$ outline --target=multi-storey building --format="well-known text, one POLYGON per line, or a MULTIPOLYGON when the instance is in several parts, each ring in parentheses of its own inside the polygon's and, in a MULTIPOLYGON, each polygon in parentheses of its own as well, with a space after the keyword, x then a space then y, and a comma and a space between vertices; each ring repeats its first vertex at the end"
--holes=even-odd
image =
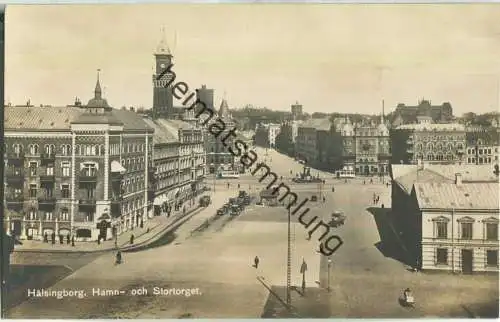
POLYGON ((476 126, 469 126, 466 130, 466 160, 467 164, 499 164, 500 148, 500 134, 496 128, 487 128, 476 126))
POLYGON ((341 149, 333 149, 332 163, 337 164, 341 163, 343 167, 353 169, 357 175, 383 175, 388 173, 391 154, 390 147, 389 131, 385 122, 383 114, 378 125, 375 122, 354 124, 346 117, 344 122, 338 120, 333 123, 336 124, 331 131, 332 135, 331 141, 335 146, 340 144, 341 149))
POLYGON ((465 126, 451 123, 445 124, 433 124, 426 122, 422 122, 418 124, 409 124, 403 125, 391 130, 392 164, 416 164, 418 160, 423 160, 430 163, 444 163, 448 164, 464 162, 466 142, 465 126))
POLYGON ((276 145, 276 149, 283 153, 285 153, 291 156, 295 156, 295 146, 296 138, 298 134, 298 128, 301 121, 287 121, 282 124, 280 131, 275 141, 276 145))
POLYGON ((206 169, 205 162, 206 157, 205 154, 202 129, 196 125, 180 120, 152 119, 145 119, 145 122, 155 130, 154 139, 154 163, 156 171, 155 178, 155 197, 154 202, 156 215, 176 209, 180 208, 184 202, 190 200, 203 191, 203 181, 206 169))
POLYGON ((5 218, 7 228, 17 237, 32 239, 41 239, 46 235, 71 235, 82 241, 111 238, 122 232, 142 225, 152 214, 152 197, 150 185, 153 181, 153 130, 134 112, 112 109, 103 97, 98 78, 93 99, 85 106, 75 107, 5 107, 5 147, 6 151, 5 186, 5 205, 10 215, 5 218))
POLYGON ((276 145, 276 139, 281 129, 281 125, 272 123, 261 123, 257 125, 255 132, 255 137, 256 145, 274 149, 276 145))
POLYGON ((411 124, 417 122, 417 116, 426 116, 430 117, 433 121, 433 123, 447 123, 453 121, 453 111, 452 107, 450 103, 446 102, 441 105, 432 105, 430 101, 426 100, 419 101, 417 106, 407 106, 401 103, 397 105, 396 109, 394 113, 394 118, 391 124, 395 127, 405 124, 411 124))
MULTIPOLYGON (((230 153, 228 149, 230 146, 227 141, 226 145, 222 142, 221 137, 216 137, 208 132, 204 135, 208 136, 205 141, 206 143, 207 165, 210 173, 218 173, 221 171, 239 171, 241 167, 240 166, 233 154, 230 153)), ((227 101, 223 99, 219 110, 215 117, 222 121, 225 125, 226 132, 235 128, 236 125, 230 113, 227 101)))
POLYGON ((327 155, 324 142, 328 142, 324 135, 329 133, 331 125, 329 118, 323 118, 321 119, 311 119, 304 121, 298 126, 297 135, 295 143, 295 155, 300 159, 307 162, 309 164, 315 166, 320 166, 327 155))

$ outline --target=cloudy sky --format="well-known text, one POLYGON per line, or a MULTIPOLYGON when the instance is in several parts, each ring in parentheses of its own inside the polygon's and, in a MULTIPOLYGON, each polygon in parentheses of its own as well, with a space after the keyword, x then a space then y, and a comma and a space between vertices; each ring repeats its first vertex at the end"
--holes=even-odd
POLYGON ((193 89, 203 84, 215 89, 217 106, 225 93, 231 107, 241 107, 247 104, 286 111, 295 100, 303 103, 305 111, 380 113, 383 98, 388 113, 399 102, 411 105, 424 98, 437 105, 449 100, 458 116, 467 111, 483 112, 498 110, 500 69, 500 5, 355 5, 203 4, 134 5, 109 5, 9 6, 6 11, 5 99, 13 104, 24 104, 30 97, 32 104, 66 105, 72 103, 76 95, 85 102, 93 96, 97 68, 102 69, 101 78, 109 104, 119 108, 124 105, 150 107, 152 103, 152 81, 153 53, 161 37, 162 25, 174 56, 177 78, 186 82, 193 89))

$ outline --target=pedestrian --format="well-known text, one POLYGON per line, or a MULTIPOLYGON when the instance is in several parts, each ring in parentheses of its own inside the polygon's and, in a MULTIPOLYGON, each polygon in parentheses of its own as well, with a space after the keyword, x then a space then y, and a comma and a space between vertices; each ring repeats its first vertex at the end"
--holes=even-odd
POLYGON ((100 244, 101 238, 100 234, 97 239, 97 242, 99 246, 100 244))
POLYGON ((115 264, 117 265, 122 263, 122 255, 120 250, 118 250, 118 252, 116 254, 116 259, 115 264))
POLYGON ((254 261, 254 266, 257 270, 259 263, 259 257, 257 256, 255 256, 254 261))
POLYGON ((240 189, 240 184, 238 182, 238 189, 240 189))
POLYGON ((385 207, 385 206, 382 202, 381 208, 384 209, 385 207))
POLYGON ((323 203, 325 203, 326 199, 323 195, 323 203))
POLYGON ((312 236, 312 232, 310 231, 307 232, 308 235, 307 240, 311 240, 312 236))
POLYGON ((228 181, 227 186, 228 190, 230 187, 230 183, 228 181))
POLYGON ((64 244, 64 238, 62 234, 59 235, 59 240, 60 244, 64 244))
POLYGON ((131 234, 130 239, 130 244, 133 244, 134 242, 134 234, 131 234))
POLYGON ((43 239, 45 243, 48 243, 48 237, 47 233, 45 233, 43 239))
POLYGON ((370 184, 373 184, 373 179, 370 179, 370 184))
POLYGON ((66 240, 68 245, 70 244, 70 234, 67 234, 66 236, 66 240))
POLYGON ((73 236, 72 235, 71 242, 72 247, 76 246, 75 245, 75 237, 73 236))
POLYGON ((363 180, 363 184, 366 184, 366 180, 363 180))
POLYGON ((55 244, 55 240, 56 236, 55 237, 55 232, 52 232, 51 237, 52 244, 55 244))

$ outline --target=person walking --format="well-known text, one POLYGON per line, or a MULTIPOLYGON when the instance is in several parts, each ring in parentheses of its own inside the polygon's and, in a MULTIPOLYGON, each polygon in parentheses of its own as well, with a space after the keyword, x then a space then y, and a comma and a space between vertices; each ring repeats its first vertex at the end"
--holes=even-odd
POLYGON ((122 263, 122 255, 120 250, 118 250, 118 252, 116 254, 116 259, 115 264, 118 265, 122 263))
POLYGON ((130 239, 130 244, 133 244, 134 242, 134 234, 131 234, 130 239))
POLYGON ((67 234, 66 237, 66 241, 67 245, 69 245, 71 240, 70 239, 70 234, 67 234))
POLYGON ((71 244, 73 248, 75 245, 75 238, 73 235, 71 238, 71 244))
POLYGON ((254 266, 257 270, 259 264, 259 260, 260 261, 258 256, 255 256, 254 261, 254 266))

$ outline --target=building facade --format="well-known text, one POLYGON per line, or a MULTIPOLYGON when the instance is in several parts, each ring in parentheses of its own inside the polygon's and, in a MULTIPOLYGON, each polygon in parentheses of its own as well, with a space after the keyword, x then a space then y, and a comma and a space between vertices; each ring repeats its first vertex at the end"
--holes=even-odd
POLYGON ((391 155, 389 131, 383 115, 381 115, 379 125, 374 122, 369 122, 354 124, 346 117, 344 122, 336 121, 331 132, 333 137, 331 142, 341 142, 341 149, 334 149, 332 159, 334 164, 340 164, 345 168, 353 169, 357 175, 384 175, 388 173, 391 155))
POLYGON ((142 226, 152 215, 152 184, 154 180, 153 159, 153 130, 134 112, 111 109, 103 96, 98 78, 93 99, 85 106, 75 107, 5 107, 5 197, 4 204, 10 215, 5 218, 7 229, 20 239, 42 239, 53 234, 60 236, 73 236, 76 240, 85 241, 110 238, 137 226, 142 226))
POLYGON ((453 111, 452 107, 450 103, 446 102, 441 105, 432 105, 431 101, 425 100, 420 100, 416 106, 408 106, 402 103, 398 104, 396 108, 394 113, 394 117, 391 124, 395 127, 405 124, 409 124, 416 123, 418 116, 426 116, 430 117, 433 121, 433 123, 450 123, 453 119, 453 111))
POLYGON ((461 183, 461 174, 457 174, 456 182, 446 184, 416 183, 412 192, 418 209, 415 215, 421 223, 421 240, 420 244, 421 270, 443 270, 466 273, 470 274, 474 272, 498 272, 499 263, 498 256, 499 242, 498 235, 499 213, 498 183, 461 183))
POLYGON ((160 42, 154 54, 155 60, 155 72, 152 76, 153 88, 153 117, 162 117, 166 118, 171 117, 174 112, 173 107, 173 98, 172 87, 174 74, 168 71, 169 66, 171 66, 173 62, 173 56, 167 44, 165 37, 163 37, 160 42))
POLYGON ((393 164, 416 164, 419 159, 430 163, 441 163, 448 164, 461 163, 466 161, 466 134, 465 127, 460 124, 440 124, 420 123, 418 124, 412 124, 402 125, 396 128, 391 131, 392 161, 393 164))
POLYGON ((500 134, 497 129, 492 127, 488 128, 482 127, 466 127, 466 160, 467 164, 499 164, 500 150, 500 134))

